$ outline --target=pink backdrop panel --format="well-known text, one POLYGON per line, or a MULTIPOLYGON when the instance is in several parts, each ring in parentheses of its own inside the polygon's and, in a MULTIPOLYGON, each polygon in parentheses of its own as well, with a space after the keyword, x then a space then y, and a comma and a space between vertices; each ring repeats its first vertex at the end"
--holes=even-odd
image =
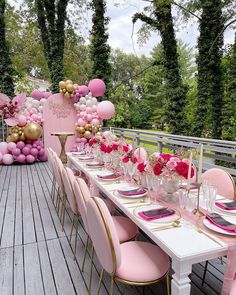
MULTIPOLYGON (((44 105, 43 115, 44 121, 44 143, 46 148, 51 147, 58 154, 60 153, 61 147, 59 140, 56 136, 51 136, 51 132, 75 132, 75 124, 77 120, 76 111, 74 106, 72 102, 61 94, 55 94, 50 96, 47 100, 44 105)), ((66 151, 70 151, 71 148, 74 142, 74 136, 67 137, 66 151)))

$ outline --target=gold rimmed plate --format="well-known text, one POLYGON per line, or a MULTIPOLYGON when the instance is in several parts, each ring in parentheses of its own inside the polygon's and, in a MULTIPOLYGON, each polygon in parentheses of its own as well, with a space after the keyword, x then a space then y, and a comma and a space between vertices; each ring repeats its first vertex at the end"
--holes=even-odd
MULTIPOLYGON (((128 195, 130 196, 121 194, 118 192, 118 189, 114 191, 113 194, 117 197, 127 199, 136 199, 145 197, 147 194, 147 190, 146 192, 142 194, 140 194, 128 195)), ((136 189, 135 187, 134 190, 136 189)), ((133 189, 128 189, 131 190, 133 189)))

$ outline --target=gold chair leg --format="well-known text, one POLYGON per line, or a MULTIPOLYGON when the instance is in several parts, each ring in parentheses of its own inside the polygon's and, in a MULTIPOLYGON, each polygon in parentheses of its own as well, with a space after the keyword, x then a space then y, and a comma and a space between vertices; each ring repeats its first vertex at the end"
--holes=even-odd
POLYGON ((89 235, 87 235, 86 243, 85 248, 84 256, 83 258, 82 269, 82 273, 84 270, 85 261, 88 249, 89 237, 89 235))
POLYGON ((67 195, 63 194, 62 206, 61 211, 60 219, 62 227, 62 231, 64 231, 64 221, 65 217, 66 205, 66 196, 67 195))
POLYGON ((114 285, 114 278, 115 277, 111 276, 111 282, 109 295, 113 295, 114 285))
POLYGON ((170 282, 169 273, 167 273, 166 277, 167 291, 167 295, 168 295, 172 294, 170 292, 170 282))
POLYGON ((53 200, 54 186, 55 188, 55 180, 53 176, 52 184, 51 191, 50 195, 53 200))
POLYGON ((76 258, 76 253, 77 247, 78 233, 79 220, 79 216, 76 216, 77 220, 76 221, 75 230, 76 228, 75 242, 74 257, 74 261, 76 258))
POLYGON ((104 269, 102 269, 100 275, 98 287, 96 293, 96 295, 99 295, 100 290, 103 277, 104 271, 104 269))
POLYGON ((91 260, 90 269, 89 285, 88 290, 88 294, 90 295, 91 293, 92 278, 93 264, 94 251, 94 247, 92 246, 91 260))
POLYGON ((70 240, 69 238, 70 242, 71 243, 72 236, 74 224, 75 218, 75 214, 73 214, 72 224, 70 234, 70 240))

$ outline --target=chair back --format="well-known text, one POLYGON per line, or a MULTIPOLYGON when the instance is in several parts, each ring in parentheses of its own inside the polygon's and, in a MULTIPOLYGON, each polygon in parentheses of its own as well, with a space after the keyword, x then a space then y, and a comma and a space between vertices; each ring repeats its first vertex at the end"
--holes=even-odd
POLYGON ((93 243, 94 248, 98 258, 102 266, 107 272, 111 274, 115 274, 116 270, 120 265, 121 261, 121 252, 120 245, 116 230, 112 219, 107 207, 102 199, 96 197, 94 198, 90 198, 88 203, 87 210, 87 217, 89 229, 90 237, 93 243))
POLYGON ((77 204, 78 208, 78 209, 82 218, 85 229, 88 234, 89 234, 89 231, 87 219, 87 205, 90 198, 90 193, 87 185, 83 179, 82 178, 78 178, 74 180, 73 184, 73 188, 77 204))
POLYGON ((67 198, 68 201, 73 212, 73 213, 78 214, 78 208, 74 192, 72 186, 75 180, 75 178, 73 172, 70 168, 66 167, 63 167, 62 172, 62 177, 65 191, 67 198))
POLYGON ((210 184, 216 186, 217 190, 217 193, 229 199, 236 199, 236 192, 235 183, 232 177, 229 173, 222 169, 218 168, 211 168, 202 174, 202 179, 207 179, 209 183, 210 184))

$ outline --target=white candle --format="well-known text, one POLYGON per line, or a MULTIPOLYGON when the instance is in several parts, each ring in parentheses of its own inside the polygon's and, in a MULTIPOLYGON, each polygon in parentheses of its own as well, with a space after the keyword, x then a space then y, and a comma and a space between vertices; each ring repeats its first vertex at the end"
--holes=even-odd
POLYGON ((192 162, 192 151, 190 154, 189 160, 189 164, 187 165, 189 165, 188 169, 187 184, 187 190, 191 189, 190 188, 191 180, 190 181, 191 177, 192 162))
POLYGON ((200 144, 200 153, 199 158, 198 173, 198 177, 197 179, 198 183, 201 183, 202 167, 203 161, 203 144, 200 144))

